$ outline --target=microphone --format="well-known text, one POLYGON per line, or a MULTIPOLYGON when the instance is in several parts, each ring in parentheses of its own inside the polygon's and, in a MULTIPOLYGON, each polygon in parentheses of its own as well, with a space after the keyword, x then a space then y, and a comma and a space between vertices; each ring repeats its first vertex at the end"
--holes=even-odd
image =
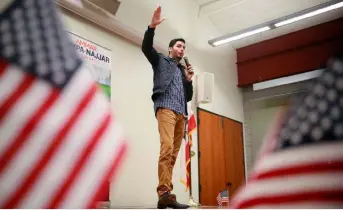
MULTIPOLYGON (((188 68, 190 65, 188 58, 188 57, 185 56, 184 59, 185 63, 187 67, 188 68)), ((187 69, 187 71, 191 74, 193 74, 193 70, 189 70, 187 69)))
POLYGON ((190 65, 188 58, 189 57, 184 57, 184 60, 187 67, 190 65))

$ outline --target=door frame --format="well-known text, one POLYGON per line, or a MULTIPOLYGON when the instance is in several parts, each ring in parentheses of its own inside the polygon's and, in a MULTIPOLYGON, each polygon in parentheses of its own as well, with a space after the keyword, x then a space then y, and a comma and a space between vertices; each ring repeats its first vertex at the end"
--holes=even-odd
MULTIPOLYGON (((244 178, 246 179, 246 174, 245 155, 244 138, 243 131, 244 133, 243 127, 243 123, 239 121, 233 119, 207 110, 199 107, 197 105, 197 124, 198 122, 199 123, 199 111, 203 111, 217 116, 222 117, 226 119, 231 120, 240 124, 241 124, 242 128, 242 134, 241 132, 242 142, 243 152, 244 178)), ((200 160, 199 156, 200 140, 199 130, 200 128, 199 124, 198 124, 197 128, 197 141, 198 161, 198 187, 199 203, 202 204, 200 203, 201 199, 201 191, 200 193, 201 188, 200 179, 201 181, 200 172, 200 160)), ((244 181, 246 182, 246 180, 244 181)))

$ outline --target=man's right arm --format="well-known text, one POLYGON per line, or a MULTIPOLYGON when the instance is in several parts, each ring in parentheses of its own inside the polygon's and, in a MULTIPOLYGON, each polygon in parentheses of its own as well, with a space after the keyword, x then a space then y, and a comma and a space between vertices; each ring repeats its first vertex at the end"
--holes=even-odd
POLYGON ((155 33, 155 28, 153 28, 149 26, 144 35, 144 37, 142 45, 142 50, 144 54, 148 60, 151 64, 152 66, 157 65, 159 57, 158 52, 154 49, 153 44, 153 40, 155 33))

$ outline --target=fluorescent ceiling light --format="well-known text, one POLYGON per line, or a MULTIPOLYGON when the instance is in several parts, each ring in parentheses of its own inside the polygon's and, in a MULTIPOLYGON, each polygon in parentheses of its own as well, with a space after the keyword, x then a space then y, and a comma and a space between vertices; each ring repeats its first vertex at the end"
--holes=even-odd
POLYGON ((256 26, 228 35, 216 38, 208 41, 209 44, 215 47, 224 44, 240 39, 256 34, 273 29, 292 23, 311 17, 327 12, 343 7, 343 0, 330 0, 330 1, 302 11, 295 13, 291 15, 276 19, 256 26))
POLYGON ((277 27, 283 26, 288 24, 293 23, 297 21, 302 20, 306 18, 313 17, 313 16, 321 14, 335 9, 339 8, 343 6, 343 2, 339 2, 339 3, 328 6, 311 12, 295 17, 284 21, 279 22, 275 24, 273 24, 277 27))
POLYGON ((240 39, 249 36, 266 31, 272 29, 268 26, 264 27, 250 31, 234 36, 217 41, 216 41, 212 44, 216 46, 223 44, 240 39))

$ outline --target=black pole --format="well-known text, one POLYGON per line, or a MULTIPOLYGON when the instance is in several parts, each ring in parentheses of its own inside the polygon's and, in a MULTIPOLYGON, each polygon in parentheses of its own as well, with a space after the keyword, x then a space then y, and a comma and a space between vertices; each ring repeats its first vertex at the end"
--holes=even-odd
MULTIPOLYGON (((189 195, 191 199, 192 196, 192 186, 191 171, 191 157, 192 159, 191 152, 191 147, 190 145, 188 149, 189 149, 188 153, 189 151, 189 159, 190 157, 189 164, 189 195)), ((185 134, 188 141, 188 142, 190 141, 188 133, 189 132, 188 127, 188 119, 186 123, 186 127, 185 131, 186 130, 185 134)), ((193 139, 192 142, 193 144, 193 139)), ((187 168, 186 169, 187 171, 187 168)))
MULTIPOLYGON (((189 169, 189 181, 190 179, 189 184, 189 196, 192 197, 192 185, 191 170, 191 157, 192 159, 191 150, 191 146, 189 146, 189 157, 190 155, 189 167, 190 171, 189 169)), ((189 138, 189 134, 188 137, 188 141, 190 140, 189 138)), ((192 145, 193 143, 193 138, 192 140, 192 145)))

